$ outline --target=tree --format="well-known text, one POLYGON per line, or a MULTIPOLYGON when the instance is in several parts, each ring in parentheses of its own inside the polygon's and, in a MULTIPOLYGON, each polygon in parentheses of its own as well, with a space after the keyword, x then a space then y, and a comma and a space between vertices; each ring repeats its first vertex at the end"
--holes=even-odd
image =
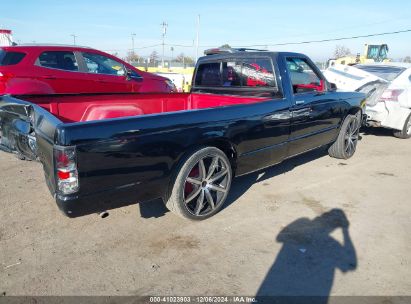
POLYGON ((159 56, 157 52, 158 51, 153 51, 150 55, 149 57, 150 61, 150 62, 154 62, 158 60, 159 56))
POLYGON ((140 56, 135 53, 136 52, 131 51, 129 53, 128 51, 126 58, 125 56, 125 61, 129 63, 135 62, 139 62, 138 61, 140 57, 140 56))
POLYGON ((185 57, 184 53, 180 53, 176 58, 175 61, 178 62, 186 64, 192 64, 194 63, 194 59, 192 57, 186 56, 185 57))
POLYGON ((231 46, 230 45, 226 43, 226 44, 221 45, 219 48, 231 48, 231 46))
POLYGON ((411 57, 410 56, 406 56, 403 60, 403 62, 410 63, 411 63, 411 57))
POLYGON ((347 56, 352 55, 350 49, 342 45, 337 45, 334 52, 334 58, 339 58, 347 56))

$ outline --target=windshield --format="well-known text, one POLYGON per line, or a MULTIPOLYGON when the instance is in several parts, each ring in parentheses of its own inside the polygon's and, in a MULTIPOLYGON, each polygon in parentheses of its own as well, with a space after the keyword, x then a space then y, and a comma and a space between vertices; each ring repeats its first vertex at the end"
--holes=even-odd
POLYGON ((388 81, 391 81, 398 77, 398 76, 406 69, 402 67, 390 66, 386 66, 360 65, 356 65, 355 67, 362 70, 381 78, 388 81))

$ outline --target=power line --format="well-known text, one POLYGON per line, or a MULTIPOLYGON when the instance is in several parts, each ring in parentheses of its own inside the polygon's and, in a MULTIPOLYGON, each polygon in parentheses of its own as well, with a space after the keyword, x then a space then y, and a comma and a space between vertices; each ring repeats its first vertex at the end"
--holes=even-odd
MULTIPOLYGON (((232 47, 264 47, 275 46, 296 45, 318 43, 355 39, 373 37, 379 36, 399 34, 404 33, 411 32, 411 29, 404 29, 406 30, 401 30, 389 32, 378 33, 363 35, 344 37, 326 39, 295 42, 290 42, 270 44, 271 43, 235 46, 232 47)), ((163 44, 155 44, 156 45, 143 46, 134 49, 139 50, 157 47, 159 46, 163 46, 163 44)), ((167 44, 165 42, 164 45, 168 46, 179 47, 193 47, 193 45, 168 44, 167 44)), ((200 45, 200 47, 214 47, 217 45, 200 45)), ((107 51, 125 51, 121 49, 117 49, 115 50, 104 50, 107 51)))
MULTIPOLYGON (((411 32, 411 29, 407 29, 405 30, 401 30, 390 32, 378 33, 363 35, 354 36, 346 37, 334 38, 318 40, 305 41, 280 43, 272 44, 267 43, 265 44, 258 44, 243 46, 241 47, 254 47, 275 46, 296 45, 304 44, 317 43, 336 41, 347 40, 354 39, 371 37, 389 35, 398 34, 402 33, 411 32)), ((209 46, 201 46, 204 47, 211 47, 209 46)))
MULTIPOLYGON (((309 34, 305 34, 287 35, 288 37, 297 38, 305 37, 310 36, 319 36, 319 34, 330 34, 343 31, 345 30, 362 28, 371 26, 389 23, 395 21, 403 20, 407 20, 410 18, 398 18, 394 19, 384 19, 386 20, 371 23, 344 27, 335 28, 330 30, 319 32, 318 31, 313 34, 313 33, 309 34)), ((230 42, 241 42, 248 41, 244 39, 238 40, 239 39, 232 40, 230 38, 230 42)), ((271 40, 276 38, 271 37, 269 38, 260 38, 260 41, 265 40, 271 40)))

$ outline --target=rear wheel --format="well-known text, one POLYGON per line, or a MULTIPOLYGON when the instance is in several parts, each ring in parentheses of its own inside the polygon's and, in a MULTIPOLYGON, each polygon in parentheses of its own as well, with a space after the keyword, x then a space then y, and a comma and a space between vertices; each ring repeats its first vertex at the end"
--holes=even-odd
POLYGON ((340 159, 347 159, 353 156, 355 152, 359 137, 359 131, 361 123, 361 111, 355 115, 347 115, 341 127, 340 132, 338 136, 336 141, 331 145, 328 151, 329 155, 332 157, 340 159))
POLYGON ((171 192, 165 202, 168 209, 180 216, 194 220, 203 220, 213 215, 219 211, 223 205, 227 197, 231 185, 232 177, 232 171, 230 163, 226 155, 220 150, 214 147, 205 147, 196 151, 189 156, 182 165, 172 186, 171 192))
POLYGON ((395 130, 393 133, 394 136, 398 138, 404 139, 411 138, 411 113, 406 120, 402 131, 395 130))

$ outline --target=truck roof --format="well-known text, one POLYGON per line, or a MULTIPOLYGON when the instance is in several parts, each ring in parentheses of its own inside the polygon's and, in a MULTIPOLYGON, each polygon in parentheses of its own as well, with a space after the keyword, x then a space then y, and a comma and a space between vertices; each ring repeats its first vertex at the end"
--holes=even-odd
POLYGON ((304 54, 291 52, 282 52, 263 50, 248 49, 244 48, 235 49, 229 48, 231 49, 225 48, 214 48, 216 49, 211 49, 204 52, 206 55, 199 58, 198 61, 208 61, 219 60, 229 58, 243 58, 259 56, 263 56, 276 57, 279 55, 294 57, 306 57, 304 54))

